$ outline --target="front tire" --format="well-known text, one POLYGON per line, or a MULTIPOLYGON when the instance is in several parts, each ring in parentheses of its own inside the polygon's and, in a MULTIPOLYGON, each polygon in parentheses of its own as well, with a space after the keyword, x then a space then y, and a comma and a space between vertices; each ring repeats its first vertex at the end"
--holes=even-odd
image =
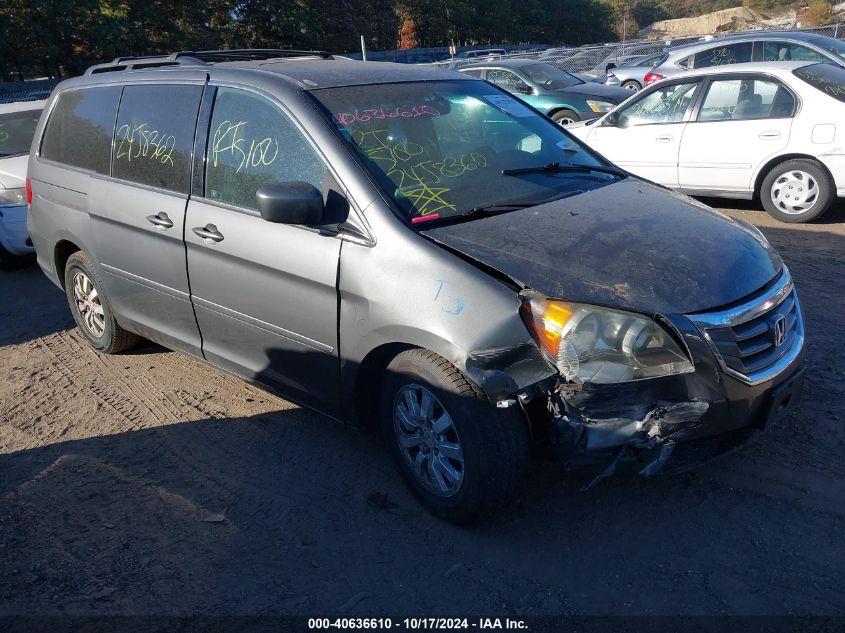
POLYGON ((114 354, 130 348, 139 342, 139 336, 124 329, 116 322, 108 300, 104 292, 100 276, 95 266, 88 256, 80 251, 70 256, 67 261, 64 275, 66 293, 71 311, 80 332, 92 347, 103 353, 114 354))
POLYGON ((514 409, 498 409, 491 404, 477 386, 447 360, 428 350, 414 349, 398 354, 389 365, 382 384, 380 410, 383 434, 403 478, 422 504, 438 516, 452 523, 465 524, 500 511, 516 494, 526 474, 529 461, 529 442, 525 423, 514 409))
POLYGON ((830 207, 835 197, 835 186, 827 170, 816 161, 808 159, 797 159, 783 162, 771 169, 762 182, 760 193, 762 203, 767 212, 778 220, 789 223, 798 223, 807 222, 822 216, 830 207))
POLYGON ((564 127, 573 123, 580 122, 581 118, 575 111, 568 109, 563 109, 551 115, 552 120, 556 123, 564 127))

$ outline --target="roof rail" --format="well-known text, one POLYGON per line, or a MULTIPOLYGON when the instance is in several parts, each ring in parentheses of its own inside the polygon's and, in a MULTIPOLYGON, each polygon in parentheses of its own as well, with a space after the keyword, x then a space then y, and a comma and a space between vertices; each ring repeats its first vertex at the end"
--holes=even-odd
POLYGON ((186 56, 178 57, 179 53, 175 53, 168 55, 130 56, 116 58, 110 62, 95 65, 88 68, 84 74, 89 75, 107 72, 126 71, 138 69, 151 68, 172 67, 190 65, 207 65, 204 61, 186 56))
POLYGON ((183 57, 188 57, 207 62, 266 60, 270 59, 294 57, 319 57, 325 59, 333 59, 332 53, 326 51, 312 50, 278 49, 231 49, 227 50, 185 51, 173 54, 174 59, 179 59, 183 57))
POLYGON ((285 49, 232 49, 228 50, 182 51, 166 55, 130 56, 116 58, 110 62, 95 65, 88 68, 84 74, 89 75, 107 72, 125 71, 148 68, 206 65, 215 62, 266 60, 280 58, 319 57, 325 59, 333 59, 332 53, 324 51, 299 50, 285 49))

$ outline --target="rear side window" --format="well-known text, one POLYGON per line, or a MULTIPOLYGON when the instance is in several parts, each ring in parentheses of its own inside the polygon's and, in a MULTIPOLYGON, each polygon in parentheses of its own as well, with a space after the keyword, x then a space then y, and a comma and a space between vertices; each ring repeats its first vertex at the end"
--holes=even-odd
POLYGON ((121 101, 116 130, 112 173, 113 177, 184 194, 189 193, 192 161, 192 150, 198 109, 202 93, 202 85, 135 85, 125 87, 121 101))
POLYGON ((841 102, 845 103, 845 70, 837 66, 830 64, 813 64, 813 65, 802 67, 793 71, 794 75, 818 90, 841 102))
POLYGON ((700 68, 750 62, 752 58, 753 42, 743 42, 735 44, 721 46, 695 54, 694 68, 700 68))
POLYGON ((256 209, 256 190, 265 185, 281 182, 305 181, 322 191, 326 166, 306 138, 285 114, 274 104, 262 96, 242 90, 220 87, 217 92, 213 109, 207 149, 205 194, 206 198, 250 209, 256 209))
POLYGON ((759 79, 738 79, 716 80, 711 83, 698 116, 699 121, 742 120, 791 117, 796 106, 792 95, 776 82, 759 79))
POLYGON ((113 132, 116 113, 121 90, 119 86, 109 86, 65 91, 60 94, 51 114, 43 136, 40 154, 43 158, 70 166, 108 175, 113 132))
POLYGON ((42 110, 32 110, 0 114, 0 158, 30 153, 29 152, 36 127, 42 110))

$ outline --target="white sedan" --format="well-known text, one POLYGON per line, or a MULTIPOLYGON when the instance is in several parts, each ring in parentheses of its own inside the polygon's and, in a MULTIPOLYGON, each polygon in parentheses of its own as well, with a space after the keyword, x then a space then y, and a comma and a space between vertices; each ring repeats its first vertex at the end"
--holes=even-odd
POLYGON ((0 104, 0 268, 8 268, 13 266, 21 256, 29 255, 35 252, 27 231, 26 222, 27 206, 25 188, 25 182, 30 148, 37 123, 46 101, 30 101, 7 104, 0 104))
POLYGON ((781 62, 762 64, 741 64, 690 71, 653 84, 625 101, 608 114, 587 124, 576 124, 565 128, 612 162, 637 175, 689 194, 749 199, 759 196, 765 209, 774 217, 785 222, 805 222, 823 215, 837 196, 845 198, 845 69, 825 63, 781 62))

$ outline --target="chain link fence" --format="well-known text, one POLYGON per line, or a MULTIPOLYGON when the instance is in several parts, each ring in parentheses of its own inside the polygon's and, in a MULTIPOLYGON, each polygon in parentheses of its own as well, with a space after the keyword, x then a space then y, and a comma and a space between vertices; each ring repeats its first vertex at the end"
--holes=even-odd
POLYGON ((9 103, 40 100, 48 98, 52 90, 58 83, 59 79, 43 79, 38 80, 15 82, 0 82, 0 104, 9 103))

